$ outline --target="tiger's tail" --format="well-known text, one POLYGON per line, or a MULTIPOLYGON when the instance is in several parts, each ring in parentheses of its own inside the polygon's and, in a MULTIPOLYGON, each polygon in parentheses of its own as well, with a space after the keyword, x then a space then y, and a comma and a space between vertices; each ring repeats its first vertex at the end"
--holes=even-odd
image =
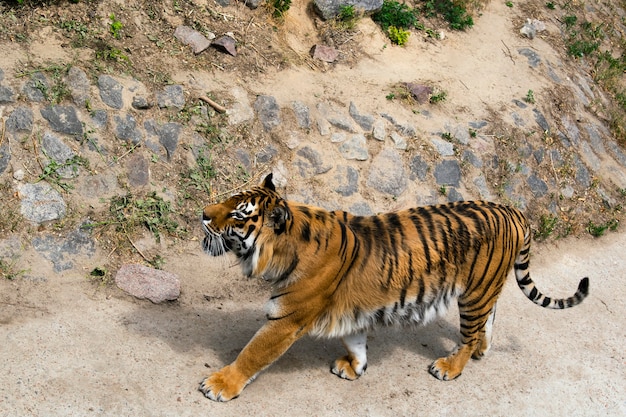
POLYGON ((518 285, 529 300, 542 307, 553 309, 563 309, 572 307, 578 305, 587 297, 589 290, 589 281, 588 277, 583 278, 579 283, 578 288, 574 295, 564 299, 559 299, 548 297, 538 290, 529 273, 529 254, 531 239, 531 235, 530 228, 527 228, 524 239, 524 244, 515 261, 514 268, 516 278, 518 285))

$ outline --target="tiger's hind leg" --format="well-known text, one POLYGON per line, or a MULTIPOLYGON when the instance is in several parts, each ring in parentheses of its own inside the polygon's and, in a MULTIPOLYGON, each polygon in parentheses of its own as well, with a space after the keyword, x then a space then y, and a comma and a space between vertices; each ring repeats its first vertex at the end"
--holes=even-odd
POLYGON ((495 302, 497 295, 477 309, 476 304, 481 304, 481 301, 475 302, 468 302, 467 300, 459 299, 459 309, 461 320, 461 328, 462 342, 446 357, 440 358, 433 362, 429 370, 432 375, 441 380, 451 380, 460 376, 464 368, 470 357, 479 358, 485 354, 490 346, 493 321, 495 317, 495 302))
POLYGON ((482 358, 489 350, 491 346, 493 326, 495 320, 496 308, 497 304, 494 304, 491 310, 491 312, 480 334, 480 340, 479 344, 471 357, 478 360, 482 358))
POLYGON ((364 373, 367 367, 367 334, 365 333, 342 337, 342 341, 348 352, 348 355, 341 357, 335 361, 331 370, 332 373, 342 378, 350 380, 355 380, 364 373))

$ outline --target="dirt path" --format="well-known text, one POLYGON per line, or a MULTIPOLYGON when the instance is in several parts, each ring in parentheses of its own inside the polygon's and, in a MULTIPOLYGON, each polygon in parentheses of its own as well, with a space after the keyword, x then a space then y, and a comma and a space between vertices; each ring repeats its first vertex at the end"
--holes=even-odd
POLYGON ((346 382, 329 373, 329 362, 342 353, 341 342, 304 338, 246 389, 240 398, 225 405, 206 400, 196 388, 201 377, 234 359, 239 351, 264 321, 262 306, 267 295, 256 283, 243 281, 237 268, 209 259, 191 244, 167 268, 183 277, 183 294, 177 304, 155 305, 99 290, 85 280, 79 268, 63 276, 50 276, 47 282, 2 283, 0 340, 4 341, 0 354, 0 416, 103 416, 282 415, 532 415, 625 415, 626 402, 624 341, 626 334, 622 321, 626 314, 622 279, 626 271, 623 249, 626 245, 626 234, 620 233, 601 239, 570 239, 557 245, 535 245, 532 267, 536 281, 545 292, 558 296, 570 295, 582 275, 591 276, 591 296, 579 307, 565 311, 547 311, 530 304, 510 280, 499 304, 492 351, 482 362, 472 361, 458 380, 445 383, 432 378, 426 370, 431 361, 452 347, 457 339, 456 311, 451 311, 445 320, 411 331, 384 329, 369 338, 369 369, 358 382, 346 382))

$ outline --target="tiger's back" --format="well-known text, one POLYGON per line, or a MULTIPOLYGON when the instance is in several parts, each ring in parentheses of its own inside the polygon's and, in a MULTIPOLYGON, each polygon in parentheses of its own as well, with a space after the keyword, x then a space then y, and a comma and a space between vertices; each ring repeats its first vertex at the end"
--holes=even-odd
POLYGON ((331 371, 342 378, 357 379, 367 367, 367 332, 379 325, 425 323, 442 313, 453 299, 457 299, 460 316, 461 342, 452 353, 433 362, 429 370, 438 379, 449 380, 459 376, 470 357, 480 358, 489 350, 497 300, 509 272, 513 267, 519 287, 530 300, 541 307, 561 309, 579 304, 588 295, 588 279, 584 278, 573 296, 566 299, 553 299, 542 294, 536 287, 529 274, 531 231, 525 216, 517 209, 489 202, 461 202, 416 208, 372 216, 355 216, 343 211, 329 212, 323 209, 285 200, 276 191, 270 174, 260 187, 235 195, 221 203, 207 206, 203 212, 204 250, 215 257, 231 251, 238 257, 245 275, 262 278, 272 284, 272 294, 266 306, 267 322, 241 352, 235 361, 204 380, 199 389, 210 399, 225 401, 234 398, 258 373, 277 359, 298 339, 306 334, 341 338, 348 353, 334 362, 331 371))

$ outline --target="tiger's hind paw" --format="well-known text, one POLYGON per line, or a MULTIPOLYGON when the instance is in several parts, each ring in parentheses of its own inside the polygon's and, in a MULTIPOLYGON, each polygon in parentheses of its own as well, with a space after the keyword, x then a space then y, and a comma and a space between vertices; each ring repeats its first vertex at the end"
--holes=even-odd
POLYGON ((353 359, 349 356, 345 356, 338 359, 334 362, 331 372, 341 378, 349 380, 355 380, 359 378, 365 371, 367 367, 367 363, 361 364, 355 359, 353 359))
POLYGON ((461 375, 462 369, 454 369, 447 358, 439 358, 430 365, 429 371, 433 376, 440 380, 448 381, 456 378, 461 375))

